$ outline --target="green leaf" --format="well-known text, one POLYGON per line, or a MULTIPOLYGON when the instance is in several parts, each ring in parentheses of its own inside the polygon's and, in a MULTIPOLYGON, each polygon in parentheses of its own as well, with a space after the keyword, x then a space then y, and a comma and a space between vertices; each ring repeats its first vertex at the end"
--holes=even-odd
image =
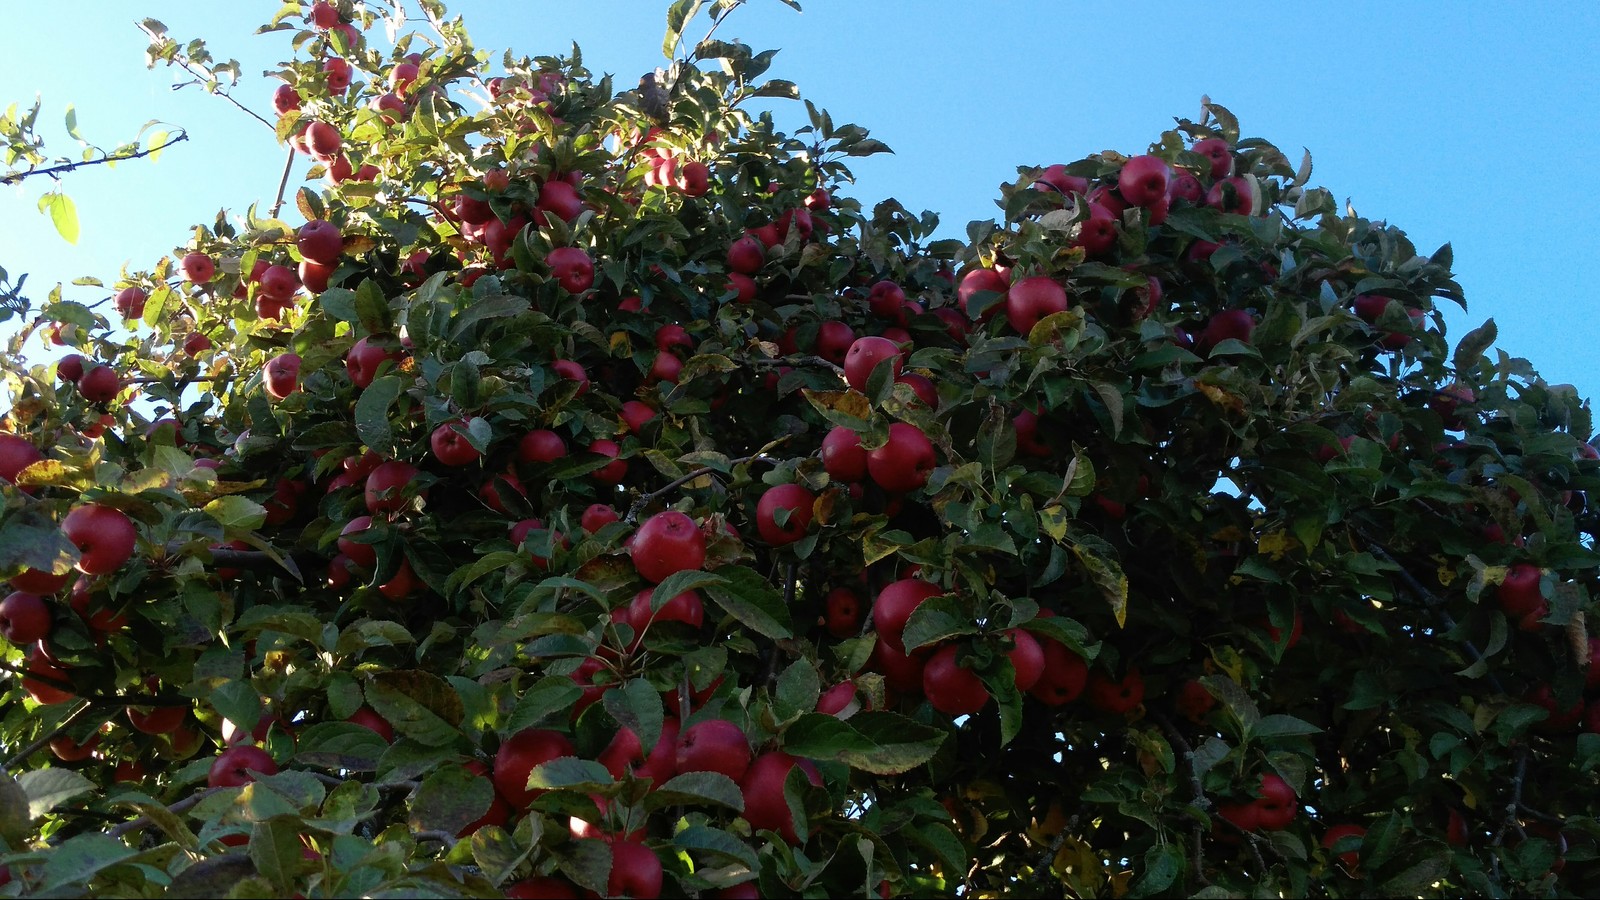
POLYGON ((908 652, 958 636, 977 633, 978 629, 968 602, 955 593, 929 597, 917 606, 907 621, 902 637, 903 645, 908 652))
POLYGON ((239 495, 228 495, 214 500, 206 504, 203 511, 222 524, 225 530, 231 533, 253 531, 265 524, 267 511, 261 504, 239 495))
POLYGON ((67 195, 56 190, 40 197, 39 206, 40 212, 48 212, 54 225, 60 236, 70 244, 76 244, 79 237, 79 225, 74 203, 67 195))
POLYGON ((357 432, 363 442, 375 452, 381 455, 392 455, 394 451, 394 438, 389 416, 391 407, 404 390, 405 384, 400 375, 388 374, 377 378, 362 393, 356 403, 354 412, 357 432))
POLYGON ((378 334, 388 332, 392 327, 391 312, 386 298, 377 282, 372 279, 366 279, 357 288, 355 299, 355 309, 359 322, 368 333, 378 334))
POLYGON ((30 810, 29 797, 16 780, 7 775, 0 775, 0 836, 9 846, 19 846, 25 842, 32 830, 33 815, 30 810))
POLYGON ((300 873, 306 869, 309 862, 303 855, 304 847, 301 838, 303 831, 303 820, 298 816, 275 816, 265 821, 256 822, 252 827, 249 842, 249 855, 259 874, 264 877, 283 895, 291 894, 300 873))
POLYGON ((1491 317, 1482 325, 1465 334, 1454 351, 1453 364, 1458 373, 1469 373, 1476 370, 1485 352, 1498 337, 1497 326, 1491 317))
POLYGON ((27 797, 29 818, 36 818, 51 812, 77 797, 97 790, 96 784, 74 770, 59 768, 45 768, 22 773, 16 781, 27 797))
POLYGON ((98 832, 89 832, 72 837, 53 849, 44 863, 39 882, 29 886, 37 893, 55 892, 64 886, 78 884, 86 885, 100 872, 135 855, 138 851, 123 841, 98 832))
POLYGON ((742 813, 744 807, 743 794, 738 784, 724 774, 718 772, 696 771, 677 775, 655 789, 647 796, 644 804, 647 811, 675 805, 717 805, 742 813))
POLYGON ((830 716, 814 713, 802 715, 784 734, 783 749, 796 756, 839 762, 869 773, 884 775, 900 774, 921 765, 933 756, 946 736, 944 732, 918 723, 899 714, 886 712, 860 712, 847 722, 830 716))
POLYGON ((444 766, 425 777, 410 799, 408 823, 414 831, 436 830, 455 834, 483 816, 492 804, 495 795, 493 783, 487 778, 474 774, 459 766, 444 766))
POLYGON ((773 699, 773 712, 779 723, 788 722, 802 714, 814 711, 821 692, 820 676, 814 664, 808 659, 803 657, 793 662, 779 675, 773 699))
POLYGON ((395 670, 375 673, 365 685, 365 695, 369 704, 394 727, 397 733, 430 747, 441 747, 461 736, 459 726, 464 715, 464 708, 460 698, 449 684, 437 676, 421 670, 395 670))
POLYGON ((617 688, 605 692, 602 702, 604 708, 618 724, 626 727, 634 733, 647 755, 659 740, 663 725, 664 713, 661 694, 644 678, 633 678, 617 688))
POLYGON ((359 724, 340 722, 321 722, 311 725, 299 734, 295 759, 298 764, 330 769, 357 772, 375 771, 381 758, 390 745, 377 733, 359 724))
POLYGON ((532 789, 568 789, 592 792, 612 785, 616 782, 605 766, 598 762, 569 756, 557 758, 534 767, 528 777, 527 788, 532 789))
POLYGON ((764 636, 775 640, 793 637, 792 623, 789 611, 784 605, 782 595, 759 573, 743 566, 726 566, 716 571, 723 582, 708 586, 706 591, 712 600, 745 626, 764 636))
POLYGON ((522 693, 503 727, 503 731, 510 733, 539 725, 553 719, 565 719, 570 717, 572 704, 582 695, 582 690, 571 677, 564 675, 547 675, 522 693))
POLYGON ((1249 729, 1249 736, 1255 738, 1288 737, 1321 733, 1322 728, 1292 716, 1280 714, 1264 716, 1249 729))
POLYGON ((674 59, 676 55, 676 47, 680 40, 684 26, 697 14, 704 0, 675 0, 667 10, 667 25, 662 47, 663 56, 669 59, 674 59))

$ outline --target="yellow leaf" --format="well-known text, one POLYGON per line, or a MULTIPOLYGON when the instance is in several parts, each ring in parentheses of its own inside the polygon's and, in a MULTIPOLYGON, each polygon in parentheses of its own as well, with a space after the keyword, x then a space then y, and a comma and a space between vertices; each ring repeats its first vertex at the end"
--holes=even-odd
POLYGON ((1057 505, 1044 508, 1038 512, 1041 529, 1058 542, 1063 541, 1067 535, 1070 517, 1064 507, 1057 505))
POLYGON ((1197 389, 1216 405, 1231 413, 1242 414, 1245 406, 1242 399, 1214 385, 1202 382, 1196 384, 1197 389))
POLYGON ((1280 560, 1289 551, 1297 548, 1299 544, 1297 540, 1282 531, 1273 531, 1262 536, 1258 542, 1258 552, 1269 556, 1275 561, 1280 560))

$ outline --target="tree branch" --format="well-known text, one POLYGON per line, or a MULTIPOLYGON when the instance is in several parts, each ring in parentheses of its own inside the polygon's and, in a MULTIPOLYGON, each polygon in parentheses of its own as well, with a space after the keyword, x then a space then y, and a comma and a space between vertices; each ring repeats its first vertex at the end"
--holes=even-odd
POLYGON ((296 153, 295 149, 291 145, 286 159, 280 179, 274 203, 270 211, 271 218, 276 219, 282 206, 288 180, 296 153))
MULTIPOLYGON (((653 501, 683 485, 702 477, 723 475, 722 469, 706 466, 694 470, 673 480, 661 488, 640 496, 631 505, 624 521, 631 523, 637 520, 639 513, 653 501)), ((744 464, 766 458, 765 452, 778 442, 777 441, 755 454, 731 460, 727 463, 730 467, 744 464)))
POLYGON ((88 716, 98 706, 94 702, 86 701, 58 725, 19 751, 3 763, 0 767, 8 770, 24 761, 30 756, 47 745, 70 728, 88 716))
MULTIPOLYGON (((215 787, 201 790, 166 807, 169 812, 176 814, 183 813, 197 805, 207 796, 228 788, 222 787, 215 787)), ((108 829, 107 835, 113 838, 120 838, 129 833, 141 830, 153 824, 151 819, 145 815, 108 829)))
POLYGON ((147 148, 123 154, 109 154, 99 158, 62 164, 39 169, 32 169, 0 176, 0 185, 11 185, 18 184, 28 178, 41 175, 54 177, 81 168, 142 158, 155 154, 174 144, 189 140, 186 131, 180 130, 176 137, 171 137, 159 147, 147 148))
MULTIPOLYGON (((1184 767, 1195 806, 1203 810, 1209 810, 1212 804, 1206 795, 1201 781, 1193 766, 1194 751, 1192 747, 1168 717, 1159 711, 1147 710, 1147 714, 1160 726, 1170 742, 1174 744, 1181 750, 1184 767)), ((1197 821, 1192 825, 1190 862, 1194 878, 1203 887, 1211 884, 1204 874, 1203 825, 1197 821)))

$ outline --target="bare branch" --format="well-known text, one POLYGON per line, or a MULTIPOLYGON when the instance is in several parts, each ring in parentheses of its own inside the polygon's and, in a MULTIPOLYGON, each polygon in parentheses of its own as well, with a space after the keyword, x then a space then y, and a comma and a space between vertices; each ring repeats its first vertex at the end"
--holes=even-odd
POLYGON ((121 154, 110 154, 99 158, 62 164, 49 167, 32 169, 0 176, 0 185, 12 185, 17 184, 30 177, 41 176, 55 177, 81 168, 142 158, 155 154, 174 144, 189 140, 187 133, 180 130, 177 136, 170 138, 158 147, 148 148, 121 154))

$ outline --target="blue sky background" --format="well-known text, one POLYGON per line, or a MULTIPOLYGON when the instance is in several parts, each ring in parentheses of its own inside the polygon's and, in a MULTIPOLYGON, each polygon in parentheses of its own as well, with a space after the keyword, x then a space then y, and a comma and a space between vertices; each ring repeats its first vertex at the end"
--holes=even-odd
MULTIPOLYGON (((1575 383, 1585 397, 1600 394, 1593 349, 1600 344, 1600 216, 1594 196, 1600 177, 1600 3, 1088 3, 1069 0, 804 0, 800 15, 774 0, 753 0, 717 32, 757 48, 783 48, 769 76, 789 79, 837 121, 861 123, 897 152, 858 162, 854 195, 867 204, 886 197, 942 214, 946 236, 961 236, 968 219, 994 217, 998 183, 1015 178, 1016 166, 1068 162, 1100 149, 1138 153, 1178 116, 1198 117, 1202 94, 1234 111, 1245 134, 1267 138, 1296 160, 1306 146, 1316 162, 1312 182, 1407 230, 1423 253, 1450 240, 1471 311, 1447 314, 1452 340, 1490 316, 1500 325, 1500 349, 1529 358, 1550 381, 1575 383)), ((81 134, 105 147, 129 138, 150 118, 186 128, 191 138, 159 159, 76 173, 66 181, 83 225, 78 246, 66 245, 35 207, 42 183, 0 189, 0 267, 29 274, 32 297, 84 273, 112 279, 123 264, 142 268, 186 241, 190 225, 274 196, 285 152, 260 124, 197 90, 171 91, 173 70, 146 71, 136 18, 157 17, 181 40, 204 36, 216 57, 243 63, 238 98, 270 118, 271 82, 258 76, 290 52, 286 36, 252 34, 280 5, 274 0, 78 0, 70 5, 6 3, 7 52, 0 54, 0 105, 43 96, 45 133, 56 155, 77 152, 59 125, 67 104, 76 105, 81 134)), ((659 63, 665 0, 457 0, 449 10, 464 17, 479 47, 531 55, 564 53, 578 41, 592 71, 614 73, 623 88, 659 63)), ((801 103, 779 105, 777 119, 791 131, 806 122, 801 103)), ((93 302, 105 292, 68 287, 68 297, 93 302)), ((703 18, 687 32, 696 39, 708 24, 703 18)))

